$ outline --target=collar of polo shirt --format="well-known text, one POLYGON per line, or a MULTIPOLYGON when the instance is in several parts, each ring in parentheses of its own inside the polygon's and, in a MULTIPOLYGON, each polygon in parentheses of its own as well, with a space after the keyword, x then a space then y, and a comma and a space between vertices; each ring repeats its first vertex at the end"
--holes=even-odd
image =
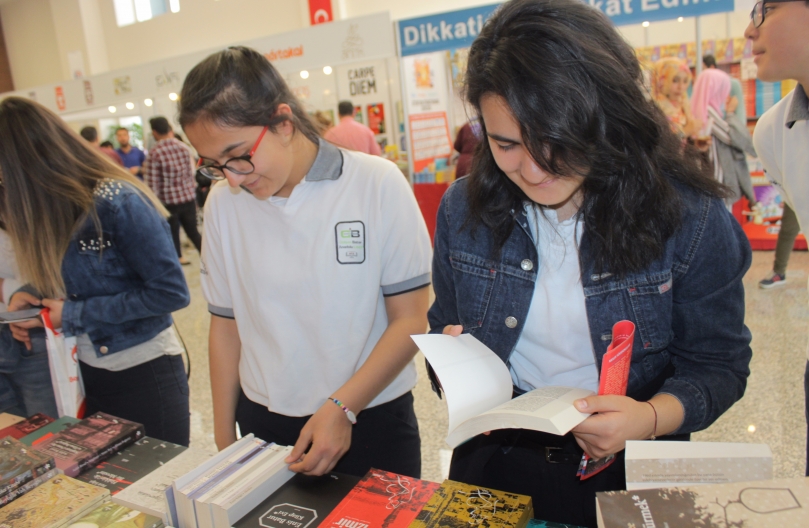
POLYGON ((336 180, 342 175, 343 165, 343 155, 339 148, 321 138, 319 141, 319 147, 315 160, 305 178, 306 181, 313 181, 336 180))
POLYGON ((794 91, 794 92, 790 107, 786 115, 786 125, 790 130, 798 120, 809 120, 809 99, 802 85, 798 84, 794 91))

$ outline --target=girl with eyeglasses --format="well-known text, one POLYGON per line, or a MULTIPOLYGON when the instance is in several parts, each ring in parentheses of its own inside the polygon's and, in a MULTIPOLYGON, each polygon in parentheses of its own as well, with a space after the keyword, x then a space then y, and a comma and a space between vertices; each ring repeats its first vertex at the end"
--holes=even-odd
POLYGON ((321 139, 310 119, 275 68, 264 56, 249 48, 235 47, 213 54, 199 64, 187 75, 179 102, 180 122, 200 157, 199 174, 224 181, 212 187, 205 208, 201 283, 211 314, 209 345, 216 442, 220 449, 236 440, 236 422, 242 434, 251 432, 265 440, 295 447, 288 461, 293 471, 319 475, 332 470, 362 476, 372 467, 413 476, 420 475, 420 440, 411 391, 417 379, 413 359, 416 349, 408 335, 425 331, 431 251, 429 236, 410 187, 395 165, 381 158, 341 149, 321 139))
POLYGON ((596 526, 595 492, 625 488, 623 451, 628 440, 688 439, 690 433, 708 427, 744 394, 751 355, 749 330, 744 326, 744 275, 752 259, 746 235, 721 202, 725 190, 684 153, 665 116, 644 93, 641 70, 634 53, 604 14, 578 0, 513 0, 504 4, 486 23, 469 51, 464 97, 481 121, 484 142, 475 155, 470 176, 457 181, 445 194, 438 213, 433 274, 436 299, 428 314, 432 333, 470 333, 493 350, 510 369, 515 396, 539 387, 564 386, 598 391, 599 375, 615 322, 629 319, 636 329, 626 396, 591 396, 574 402, 578 410, 592 415, 563 437, 527 430, 505 429, 478 436, 453 450, 450 479, 532 496, 536 518, 582 526, 596 526), (583 481, 576 476, 583 451, 596 459, 617 455, 611 466, 583 481))
MULTIPOLYGON (((0 171, 3 185, 0 211, 15 251, 22 277, 30 285, 10 297, 10 309, 47 306, 53 326, 77 338, 77 357, 86 394, 86 414, 100 411, 143 424, 147 436, 188 446, 190 430, 188 383, 181 355, 183 349, 172 325, 172 312, 187 306, 190 300, 185 278, 178 262, 166 220, 167 212, 146 185, 79 137, 60 118, 36 102, 12 96, 0 102, 0 171)), ((43 326, 39 319, 11 325, 14 337, 31 348, 30 329, 43 326)))

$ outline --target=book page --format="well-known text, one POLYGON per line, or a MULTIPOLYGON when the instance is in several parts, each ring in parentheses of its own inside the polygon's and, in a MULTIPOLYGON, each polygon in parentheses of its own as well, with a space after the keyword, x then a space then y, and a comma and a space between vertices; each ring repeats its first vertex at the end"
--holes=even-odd
POLYGON ((411 336, 431 365, 440 381, 447 402, 450 432, 467 420, 510 400, 513 391, 511 376, 505 364, 495 353, 470 334, 463 334, 457 337, 433 334, 411 336))
POLYGON ((492 410, 492 412, 517 412, 533 414, 542 414, 540 411, 549 404, 573 390, 568 387, 546 387, 536 389, 511 400, 508 402, 492 410))

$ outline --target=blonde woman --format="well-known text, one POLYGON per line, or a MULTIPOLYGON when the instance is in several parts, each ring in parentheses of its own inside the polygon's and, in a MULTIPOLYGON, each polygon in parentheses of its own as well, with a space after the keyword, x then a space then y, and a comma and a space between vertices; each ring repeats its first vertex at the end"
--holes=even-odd
MULTIPOLYGON (((144 424, 148 436, 185 445, 189 439, 188 386, 180 354, 181 348, 172 326, 171 313, 190 303, 185 279, 177 260, 163 206, 143 183, 88 145, 55 115, 39 104, 13 96, 0 103, 0 169, 3 193, 0 210, 18 259, 19 269, 30 287, 10 298, 10 309, 19 309, 28 305, 49 307, 54 327, 61 327, 66 335, 78 337, 78 357, 87 395, 87 413, 101 411, 144 424)), ((43 325, 37 320, 13 325, 14 337, 30 346, 28 329, 43 325)))
POLYGON ((693 119, 688 98, 688 90, 692 81, 692 74, 686 62, 680 58, 669 57, 658 60, 654 66, 654 76, 653 89, 654 99, 656 103, 666 116, 673 130, 683 139, 696 136, 702 125, 700 121, 693 119))

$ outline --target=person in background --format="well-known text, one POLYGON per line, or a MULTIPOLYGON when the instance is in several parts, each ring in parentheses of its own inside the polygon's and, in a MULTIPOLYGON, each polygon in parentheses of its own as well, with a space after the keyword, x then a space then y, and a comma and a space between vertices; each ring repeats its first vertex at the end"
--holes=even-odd
POLYGON ((711 425, 744 394, 752 353, 746 325, 743 278, 751 263, 751 250, 744 232, 720 201, 725 189, 688 156, 663 115, 646 95, 636 54, 605 15, 581 0, 514 0, 504 3, 486 23, 470 48, 465 83, 465 103, 481 117, 483 139, 468 177, 456 181, 445 193, 437 217, 433 270, 435 301, 428 313, 430 332, 455 335, 466 331, 489 347, 510 369, 515 396, 539 387, 564 386, 598 391, 600 370, 616 321, 629 320, 637 327, 626 396, 592 396, 573 402, 577 410, 592 414, 565 436, 509 428, 474 437, 453 451, 449 479, 531 496, 536 518, 582 526, 596 526, 595 492, 625 488, 623 451, 627 441, 660 437, 679 441, 711 425), (613 464, 583 482, 575 476, 583 451, 596 459, 616 454, 613 464))
MULTIPOLYGON (((51 381, 44 333, 43 329, 33 329, 30 333, 31 349, 13 338, 9 325, 1 325, 0 330, 0 413, 4 412, 25 417, 38 413, 42 413, 53 418, 57 417, 57 408, 51 381)), ((13 296, 23 285, 19 280, 19 274, 12 242, 5 230, 0 228, 0 311, 14 311, 16 305, 7 306, 13 296)))
POLYGON ((111 145, 106 147, 101 145, 98 135, 97 129, 93 126, 86 126, 81 129, 80 134, 82 138, 109 157, 114 162, 123 167, 123 161, 111 145))
POLYGON ((119 127, 115 133, 119 147, 116 151, 122 160, 125 168, 138 178, 143 179, 142 167, 146 156, 142 150, 135 146, 131 145, 130 140, 130 135, 129 130, 123 127, 119 127))
POLYGON ((374 155, 381 156, 382 152, 380 147, 375 138, 373 131, 368 127, 363 124, 356 121, 354 117, 354 107, 352 101, 341 101, 338 105, 339 123, 326 131, 323 135, 324 139, 338 146, 352 150, 374 155))
POLYGON ((730 194, 724 198, 729 211, 742 195, 748 199, 751 207, 755 207, 757 203, 746 159, 747 154, 756 155, 746 123, 739 122, 735 113, 736 107, 739 103, 738 99, 730 96, 730 75, 716 68, 710 68, 703 71, 696 80, 691 100, 693 116, 704 124, 702 134, 711 137, 710 149, 714 178, 730 190, 730 194))
POLYGON ((236 441, 236 422, 241 433, 295 447, 286 461, 292 471, 318 475, 333 470, 363 476, 371 467, 415 477, 421 473, 420 438, 411 392, 416 380, 412 334, 425 331, 430 277, 430 238, 412 191, 395 164, 382 158, 339 148, 321 138, 310 118, 278 72, 262 54, 247 47, 230 47, 203 60, 186 75, 179 101, 179 122, 200 156, 199 173, 214 180, 228 180, 213 186, 206 204, 200 282, 211 313, 209 348, 216 445, 221 449, 236 441))
POLYGON ((472 119, 461 127, 457 135, 454 145, 454 149, 460 154, 456 165, 456 179, 465 176, 470 172, 473 157, 475 150, 480 142, 480 124, 478 119, 472 119))
MULTIPOLYGON (((86 413, 101 411, 143 424, 147 436, 188 446, 190 430, 188 383, 181 354, 183 350, 172 324, 172 312, 187 306, 190 298, 184 275, 178 263, 165 217, 169 214, 145 184, 80 139, 59 117, 36 102, 11 96, 0 103, 0 166, 5 194, 0 202, 0 214, 12 242, 21 274, 27 285, 9 301, 17 309, 39 305, 48 308, 54 328, 61 328, 64 335, 77 337, 77 357, 86 394, 86 413)), ((10 324, 14 337, 32 348, 31 329, 43 326, 40 319, 10 324)))
POLYGON ((691 84, 692 76, 687 64, 684 60, 672 57, 659 59, 654 65, 653 90, 653 97, 655 102, 665 115, 674 131, 684 142, 689 138, 695 138, 703 124, 692 116, 688 95, 688 90, 691 84))
POLYGON ((169 223, 179 261, 185 266, 191 263, 181 255, 180 230, 181 225, 196 249, 201 252, 201 236, 197 227, 196 192, 192 154, 188 146, 175 138, 170 125, 165 117, 155 117, 150 119, 152 134, 157 142, 144 162, 144 180, 155 193, 170 213, 169 223))
MULTIPOLYGON (((790 93, 761 116, 754 131, 754 144, 768 176, 775 184, 779 185, 783 199, 794 213, 800 225, 806 229, 809 223, 809 118, 809 40, 806 35, 809 24, 809 1, 757 1, 751 13, 751 21, 745 32, 745 37, 752 42, 752 51, 758 70, 758 79, 769 82, 793 79, 799 83, 790 93)), ((808 348, 804 380, 807 429, 807 456, 806 475, 809 476, 809 352, 808 348)), ((785 207, 784 216, 788 213, 785 207)))
POLYGON ((322 136, 332 128, 334 127, 334 124, 330 118, 323 112, 319 110, 316 110, 313 115, 314 121, 318 128, 321 135, 322 136))

